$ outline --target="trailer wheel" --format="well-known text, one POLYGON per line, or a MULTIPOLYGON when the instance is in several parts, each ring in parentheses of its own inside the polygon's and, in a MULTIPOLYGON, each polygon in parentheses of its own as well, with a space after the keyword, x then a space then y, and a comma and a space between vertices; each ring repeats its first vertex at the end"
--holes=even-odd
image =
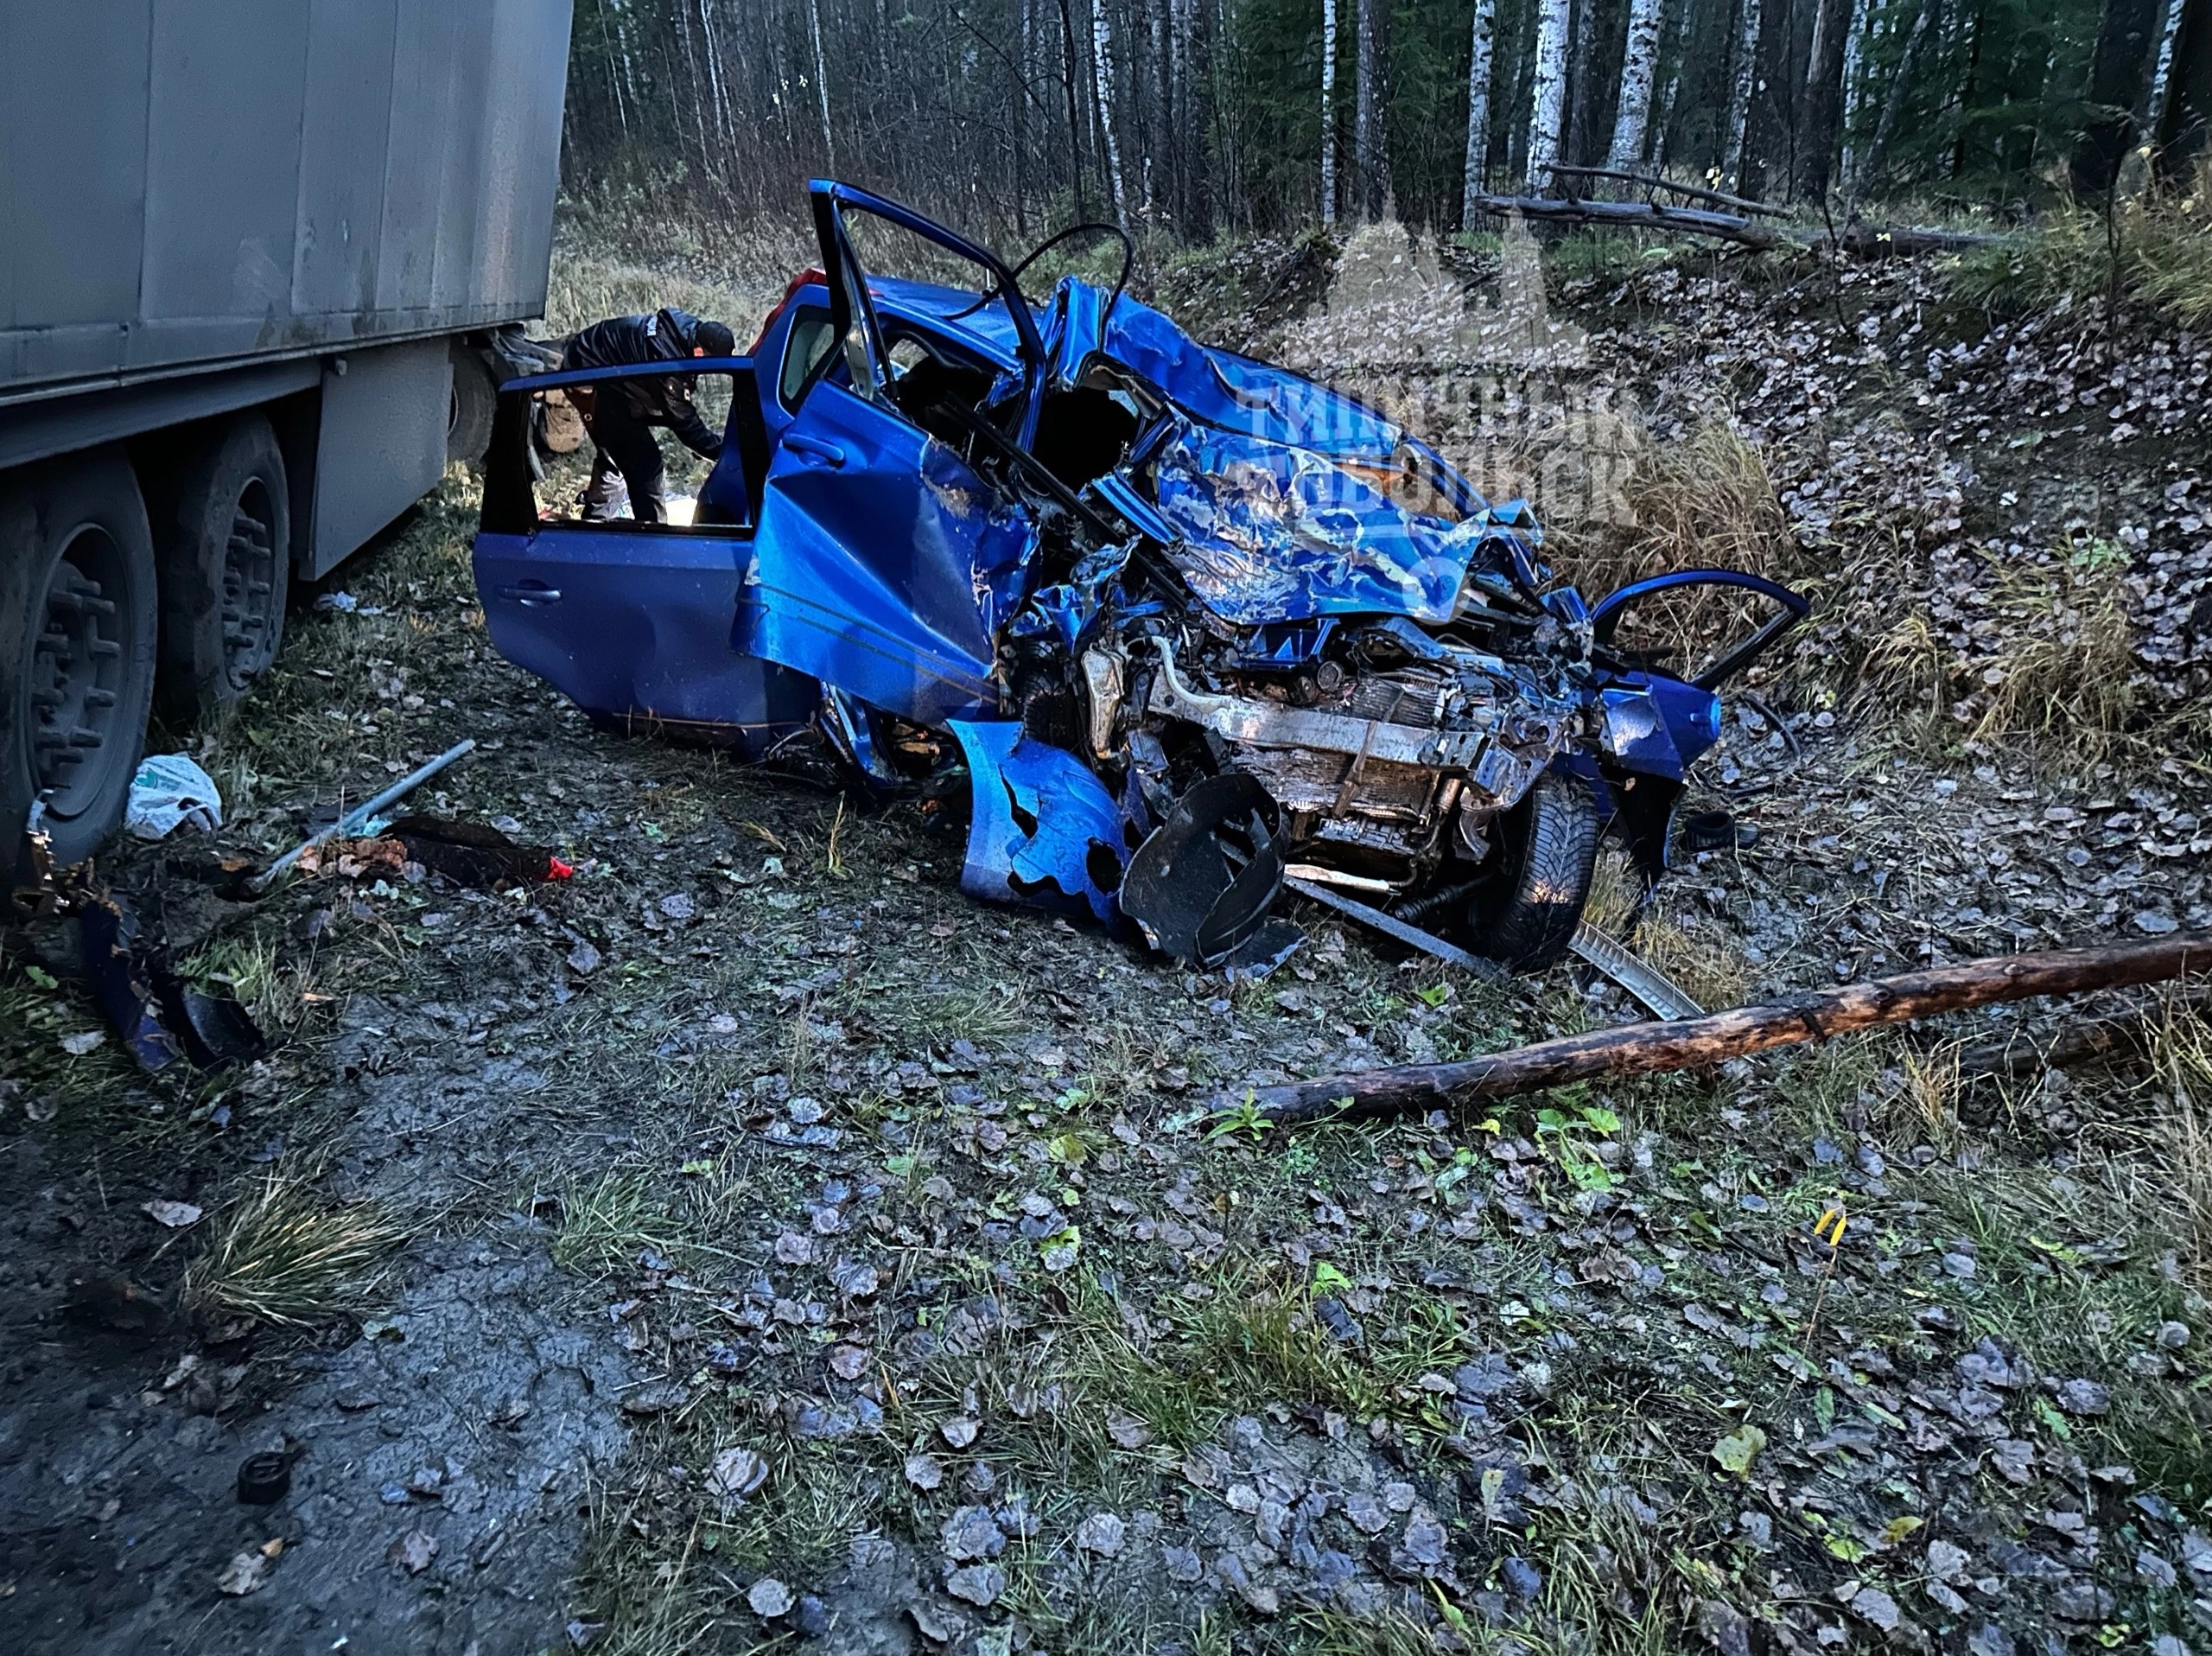
POLYGON ((489 449, 499 390, 493 373, 479 352, 456 340, 450 347, 452 390, 450 394, 448 443, 448 462, 480 462, 489 449))
POLYGON ((162 635, 161 659, 164 705, 180 718, 210 716, 241 697, 276 658, 283 628, 290 560, 289 494, 283 453, 267 418, 253 414, 225 426, 183 462, 160 518, 162 635))
POLYGON ((1540 971, 1557 962, 1567 951, 1592 887, 1601 825, 1591 788, 1578 780, 1548 772, 1541 776, 1522 800, 1500 819, 1494 866, 1470 901, 1465 926, 1469 946, 1518 971, 1540 971))
POLYGON ((119 823, 142 748, 153 685, 156 640, 156 564, 151 535, 136 475, 119 453, 56 462, 0 485, 0 855, 12 864, 23 820, 38 799, 57 864, 74 863, 91 855, 119 823))

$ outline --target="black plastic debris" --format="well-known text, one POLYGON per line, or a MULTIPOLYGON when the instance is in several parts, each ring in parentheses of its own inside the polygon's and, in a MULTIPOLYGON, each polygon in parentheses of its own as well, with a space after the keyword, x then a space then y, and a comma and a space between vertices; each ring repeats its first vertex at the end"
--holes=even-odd
POLYGON ((1154 946, 1190 965, 1205 967, 1240 966, 1286 955, 1301 935, 1287 921, 1268 922, 1268 908, 1282 889, 1287 864, 1277 805, 1262 784, 1248 773, 1230 771, 1205 779, 1179 797, 1165 822, 1144 840, 1129 861, 1118 895, 1122 911, 1138 922, 1154 946))
POLYGON ((232 998, 208 995, 188 983, 173 970, 163 946, 124 900, 110 891, 83 894, 77 899, 84 976, 105 1018, 143 1069, 156 1072, 181 1059, 203 1070, 257 1058, 267 1050, 267 1041, 242 1005, 232 998))
POLYGON ((283 1500, 290 1488, 290 1463, 287 1455, 279 1451, 266 1451, 247 1455, 238 1468, 236 1485, 239 1502, 251 1506, 270 1506, 283 1500))
POLYGON ((1684 819, 1681 831, 1683 846, 1692 853, 1749 848, 1758 842, 1758 831, 1755 825, 1739 824, 1730 812, 1715 810, 1696 813, 1684 819))

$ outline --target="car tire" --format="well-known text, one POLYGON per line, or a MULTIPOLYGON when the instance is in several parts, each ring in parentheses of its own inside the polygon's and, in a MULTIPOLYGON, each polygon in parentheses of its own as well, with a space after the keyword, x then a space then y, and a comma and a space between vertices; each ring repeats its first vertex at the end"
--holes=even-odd
POLYGON ((448 443, 448 462, 480 463, 490 447, 499 388, 493 371, 479 351, 456 340, 450 347, 451 375, 448 443))
POLYGON ((1470 901, 1465 924, 1470 947, 1521 971, 1540 971, 1557 962, 1568 949, 1590 893, 1602 825, 1592 791, 1580 780, 1547 771, 1516 806, 1497 821, 1494 865, 1470 901))
POLYGON ((44 795, 43 823, 56 864, 73 864, 90 856, 119 824, 141 753, 154 685, 157 632, 156 567, 151 533, 136 475, 120 452, 59 461, 0 481, 0 853, 14 864, 32 804, 44 795))
POLYGON ((291 548, 289 483, 282 449, 267 418, 254 414, 221 427, 183 462, 157 517, 161 585, 161 681, 165 712, 182 722, 213 716, 241 698, 277 656, 285 621, 291 548))

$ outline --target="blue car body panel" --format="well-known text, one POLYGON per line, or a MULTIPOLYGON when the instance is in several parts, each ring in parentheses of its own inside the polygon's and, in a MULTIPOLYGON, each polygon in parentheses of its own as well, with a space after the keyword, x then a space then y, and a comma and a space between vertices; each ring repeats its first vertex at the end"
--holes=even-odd
POLYGON ((814 679, 731 647, 731 623, 750 564, 750 544, 741 537, 662 535, 613 525, 546 534, 480 534, 473 564, 491 638, 504 656, 562 689, 584 711, 601 720, 697 732, 734 741, 755 756, 807 722, 820 697, 814 679))
POLYGON ((1019 722, 948 722, 969 765, 973 808, 961 887, 970 895, 989 901, 1024 903, 1091 917, 1111 927, 1119 918, 1114 891, 1128 856, 1122 810, 1095 774, 1073 754, 1025 736, 1019 722), (1111 884, 1101 885, 1101 874, 1109 875, 1111 884))

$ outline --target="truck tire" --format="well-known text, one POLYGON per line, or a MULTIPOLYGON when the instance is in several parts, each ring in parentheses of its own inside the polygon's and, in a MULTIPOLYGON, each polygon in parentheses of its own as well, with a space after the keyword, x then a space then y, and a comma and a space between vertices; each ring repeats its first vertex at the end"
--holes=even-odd
POLYGON ((181 721, 213 715, 239 699, 275 659, 283 631, 290 560, 289 493, 283 452, 268 419, 256 413, 226 424, 183 461, 157 518, 161 601, 160 665, 163 707, 181 721))
POLYGON ((450 398, 448 439, 448 462, 480 463, 489 448, 499 389, 493 372, 479 351, 456 340, 450 347, 452 387, 450 398))
POLYGON ((1518 971, 1535 971, 1554 965, 1567 952, 1591 889, 1601 827, 1597 805, 1589 787, 1579 780, 1547 771, 1513 810, 1499 818, 1494 866, 1471 900, 1465 920, 1469 946, 1518 971))
POLYGON ((135 473, 118 452, 57 462, 0 481, 0 857, 15 863, 23 821, 36 799, 45 799, 44 822, 56 863, 67 866, 89 856, 119 824, 143 745, 154 681, 157 634, 156 569, 149 526, 135 473))

